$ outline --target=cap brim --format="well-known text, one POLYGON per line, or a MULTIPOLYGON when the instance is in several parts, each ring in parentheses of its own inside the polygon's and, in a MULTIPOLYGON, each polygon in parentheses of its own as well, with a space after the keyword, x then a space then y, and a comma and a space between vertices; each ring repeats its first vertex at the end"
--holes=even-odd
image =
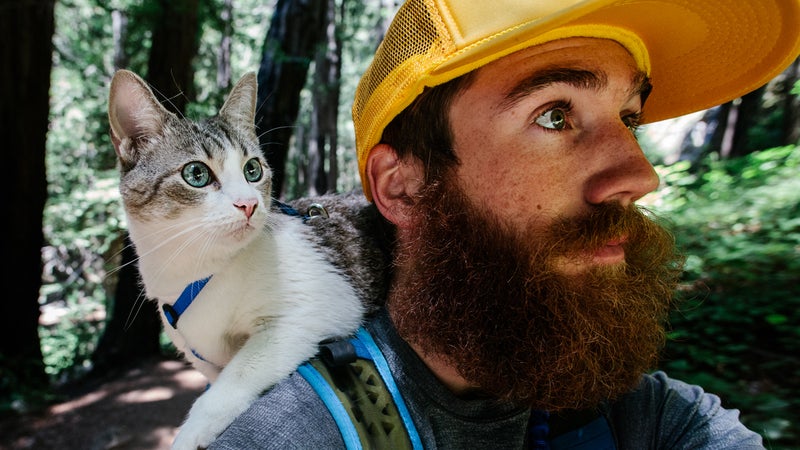
POLYGON ((541 35, 551 30, 565 26, 603 24, 627 29, 640 37, 647 48, 651 65, 651 81, 654 87, 646 105, 644 122, 652 122, 675 117, 715 106, 750 92, 771 80, 790 64, 800 54, 800 1, 762 0, 752 2, 721 0, 617 0, 602 2, 584 2, 553 15, 526 23, 502 33, 466 46, 434 69, 427 83, 439 84, 520 49, 527 47, 541 35))

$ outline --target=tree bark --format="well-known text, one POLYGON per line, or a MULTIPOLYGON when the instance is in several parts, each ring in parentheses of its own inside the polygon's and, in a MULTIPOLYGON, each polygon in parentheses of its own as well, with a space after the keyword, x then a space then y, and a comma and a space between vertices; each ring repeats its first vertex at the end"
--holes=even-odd
POLYGON ((309 155, 309 160, 312 164, 308 172, 312 175, 311 189, 310 195, 319 195, 336 190, 338 170, 337 157, 337 145, 338 137, 337 128, 338 108, 340 93, 341 59, 342 46, 337 29, 337 10, 335 0, 327 0, 328 4, 324 27, 324 40, 326 45, 319 48, 315 64, 313 96, 315 121, 314 145, 309 146, 319 152, 315 155, 309 155), (329 165, 326 170, 325 163, 326 159, 329 165))
POLYGON ((193 94, 193 74, 192 61, 197 54, 198 44, 198 0, 157 0, 159 14, 154 25, 152 43, 148 63, 148 73, 146 79, 162 97, 162 101, 167 109, 182 115, 193 94))
POLYGON ((136 259, 135 251, 127 235, 123 237, 122 264, 119 272, 112 312, 92 358, 93 362, 92 375, 102 375, 114 369, 122 369, 143 359, 161 354, 160 339, 161 323, 155 302, 146 298, 139 282, 139 272, 134 263, 127 263, 136 259))
POLYGON ((285 177, 285 167, 290 141, 299 110, 300 93, 305 84, 310 63, 323 37, 327 0, 278 0, 271 21, 263 48, 262 59, 258 74, 258 99, 256 123, 261 147, 273 172, 273 196, 278 199, 282 194, 285 177))
POLYGON ((221 29, 221 38, 217 64, 217 89, 224 92, 230 91, 231 85, 231 53, 233 29, 233 7, 232 0, 223 0, 222 9, 220 13, 221 29))
POLYGON ((5 32, 0 52, 0 83, 3 89, 0 114, 5 162, 6 188, 3 196, 6 232, 2 233, 4 259, 10 263, 4 273, 4 299, 0 304, 0 400, 7 401, 10 395, 47 388, 48 380, 45 374, 38 332, 38 324, 40 313, 38 301, 42 277, 43 213, 47 195, 45 160, 48 123, 50 77, 52 65, 52 38, 54 31, 54 0, 4 1, 0 13, 0 25, 5 32))
MULTIPOLYGON (((709 143, 709 149, 704 153, 719 152, 723 145, 728 127, 729 118, 733 105, 733 101, 729 101, 719 106, 713 114, 716 116, 716 124, 709 129, 713 130, 710 138, 708 139, 709 143)), ((709 114, 707 111, 706 118, 709 114)))
POLYGON ((724 159, 740 157, 759 149, 753 148, 748 137, 748 132, 756 123, 763 110, 762 103, 762 98, 766 89, 765 85, 741 97, 740 101, 736 105, 736 119, 733 125, 733 136, 729 146, 722 147, 721 156, 724 159))
MULTIPOLYGON (((140 282, 135 253, 128 237, 124 236, 125 246, 122 255, 122 261, 109 320, 92 358, 94 364, 93 375, 99 375, 110 369, 126 363, 134 363, 140 359, 161 355, 160 341, 161 323, 154 301, 146 298, 140 282)), ((198 0, 182 0, 176 1, 158 0, 159 12, 153 25, 153 40, 150 53, 147 80, 166 108, 183 116, 193 84, 192 61, 197 52, 198 32, 198 0)))
POLYGON ((112 21, 112 31, 114 46, 113 62, 115 70, 127 68, 129 59, 127 54, 124 50, 124 43, 127 39, 127 30, 128 20, 127 15, 124 11, 115 9, 111 11, 112 21))

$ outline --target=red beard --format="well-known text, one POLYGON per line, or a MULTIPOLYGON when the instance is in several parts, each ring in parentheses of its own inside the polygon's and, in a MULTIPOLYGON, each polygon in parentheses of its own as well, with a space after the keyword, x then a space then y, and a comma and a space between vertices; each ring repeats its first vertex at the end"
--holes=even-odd
POLYGON ((446 360, 480 393, 550 411, 591 407, 631 389, 645 371, 653 368, 665 339, 664 327, 681 267, 671 235, 633 206, 627 209, 615 204, 599 206, 588 216, 558 220, 545 231, 532 225, 522 234, 497 216, 473 206, 459 189, 446 187, 455 183, 435 183, 422 194, 415 208, 416 226, 404 235, 405 244, 398 249, 398 275, 387 304, 400 335, 426 353, 446 360), (575 260, 621 236, 626 236, 624 263, 612 266, 593 266, 577 275, 567 275, 552 268, 555 258, 575 260))

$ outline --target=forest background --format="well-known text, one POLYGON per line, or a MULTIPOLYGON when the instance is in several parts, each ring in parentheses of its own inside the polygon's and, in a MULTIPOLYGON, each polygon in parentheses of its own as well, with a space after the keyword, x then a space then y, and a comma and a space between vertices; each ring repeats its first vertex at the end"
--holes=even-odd
MULTIPOLYGON (((2 112, 0 119, 8 179, 4 197, 6 231, 2 233, 6 298, 0 305, 0 420, 36 410, 61 399, 65 388, 133 366, 149 357, 177 358, 161 332, 155 308, 142 298, 119 199, 115 156, 108 134, 106 103, 110 78, 118 68, 128 68, 144 76, 174 112, 197 119, 214 113, 235 81, 248 70, 259 73, 258 124, 262 146, 276 175, 275 197, 285 199, 359 187, 350 109, 356 84, 398 4, 391 0, 5 0, 0 4, 2 112)), ((638 138, 662 177, 662 187, 643 202, 669 221, 688 260, 680 290, 681 306, 672 316, 668 344, 659 368, 719 395, 727 406, 741 409, 743 422, 763 436, 768 449, 800 448, 800 328, 800 150, 799 62, 758 90, 717 108, 643 127, 638 138)))

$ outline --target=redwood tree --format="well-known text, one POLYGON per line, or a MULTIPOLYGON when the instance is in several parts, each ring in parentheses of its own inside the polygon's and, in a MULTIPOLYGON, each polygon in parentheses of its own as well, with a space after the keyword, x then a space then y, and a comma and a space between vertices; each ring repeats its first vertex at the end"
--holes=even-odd
POLYGON ((312 131, 308 146, 310 167, 308 171, 310 195, 336 191, 338 171, 337 150, 338 133, 337 123, 340 89, 342 48, 341 33, 337 31, 337 22, 342 23, 344 5, 338 11, 335 0, 328 0, 325 28, 324 46, 320 46, 317 52, 315 66, 313 92, 314 116, 312 122, 312 131), (325 165, 326 158, 328 162, 327 171, 325 165))
POLYGON ((47 387, 38 332, 39 306, 38 301, 42 270, 41 250, 44 243, 42 227, 47 191, 45 167, 46 136, 48 127, 50 75, 52 63, 52 38, 54 31, 54 0, 3 0, 0 10, 0 25, 4 33, 0 54, 0 83, 3 89, 0 101, 0 121, 3 141, 5 177, 3 203, 4 214, 3 255, 6 262, 3 300, 0 304, 0 408, 5 405, 11 395, 47 387))
POLYGON ((263 49, 262 60, 258 74, 258 99, 256 123, 258 130, 261 147, 273 172, 273 196, 279 197, 282 191, 285 174, 285 165, 293 129, 299 111, 300 93, 305 84, 310 63, 314 58, 317 49, 325 40, 324 26, 328 7, 328 0, 278 0, 272 18, 263 49))

